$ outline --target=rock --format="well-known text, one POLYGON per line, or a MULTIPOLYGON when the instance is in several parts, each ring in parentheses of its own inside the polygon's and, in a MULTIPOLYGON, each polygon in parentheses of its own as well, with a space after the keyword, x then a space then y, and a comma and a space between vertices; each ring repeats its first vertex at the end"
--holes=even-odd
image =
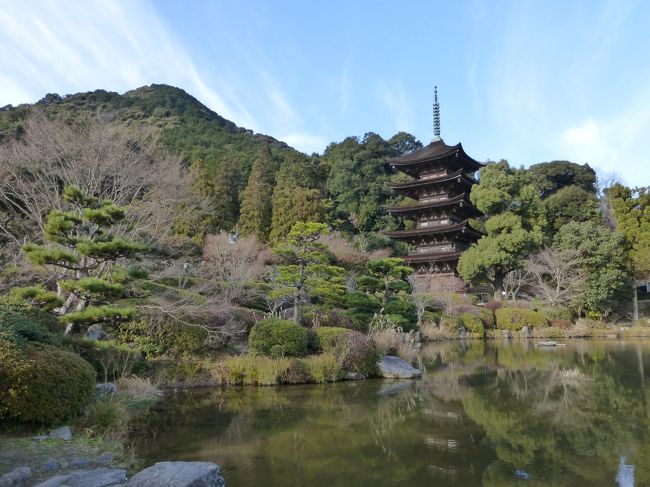
POLYGON ((346 380, 361 380, 365 379, 365 376, 359 372, 353 372, 350 371, 346 372, 346 380))
POLYGON ((531 329, 527 326, 524 326, 522 329, 522 334, 523 334, 525 338, 529 339, 532 338, 532 333, 531 329))
POLYGON ((74 471, 68 474, 55 476, 39 484, 34 487, 107 487, 123 483, 126 479, 126 470, 122 469, 100 468, 95 469, 91 469, 74 471))
POLYGON ((16 468, 0 477, 0 487, 19 487, 24 485, 28 479, 32 477, 32 472, 30 468, 25 466, 21 466, 16 468))
POLYGON ((49 437, 63 440, 68 441, 72 440, 73 435, 69 426, 64 426, 50 431, 49 437))
POLYGON ((413 382, 400 382, 396 383, 392 383, 388 385, 382 387, 377 393, 377 395, 382 396, 388 396, 390 397, 398 395, 402 391, 408 389, 412 386, 413 382))
POLYGON ((512 334, 510 330, 502 330, 502 337, 505 339, 510 339, 512 338, 512 334))
POLYGON ((102 326, 98 324, 94 324, 89 327, 83 337, 92 340, 105 340, 109 337, 103 330, 102 326))
POLYGON ((225 487, 225 482, 222 476, 219 465, 209 462, 159 462, 154 465, 141 471, 131 478, 126 485, 129 487, 225 487))
POLYGON ((421 371, 413 367, 399 357, 389 356, 383 356, 377 363, 378 372, 380 377, 399 379, 409 379, 421 377, 422 373, 421 371))
POLYGON ((41 442, 46 440, 49 439, 49 435, 38 435, 40 436, 36 436, 32 437, 32 441, 37 442, 41 442))
POLYGON ((61 466, 57 461, 50 459, 45 463, 41 469, 41 471, 46 472, 53 472, 58 471, 61 467, 61 466))
POLYGON ((102 398, 100 397, 114 396, 117 391, 117 386, 113 383, 108 382, 106 383, 99 383, 95 385, 95 391, 96 397, 102 398))
POLYGON ((110 454, 101 454, 96 457, 93 462, 100 465, 102 464, 106 464, 112 462, 114 458, 114 456, 110 454))
POLYGON ((88 459, 87 458, 83 458, 79 457, 81 458, 74 458, 70 463, 70 467, 75 469, 87 467, 90 463, 88 459))

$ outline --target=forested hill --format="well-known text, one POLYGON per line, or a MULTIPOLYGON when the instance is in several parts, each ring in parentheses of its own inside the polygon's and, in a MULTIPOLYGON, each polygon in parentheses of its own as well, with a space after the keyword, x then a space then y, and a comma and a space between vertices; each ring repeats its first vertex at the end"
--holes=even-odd
POLYGON ((0 109, 0 143, 3 139, 19 136, 24 128, 22 124, 27 113, 34 107, 40 108, 50 116, 68 121, 79 121, 99 114, 125 124, 159 127, 162 131, 162 143, 172 153, 181 154, 188 164, 199 159, 214 168, 223 158, 238 157, 244 165, 257 157, 262 146, 269 144, 274 155, 281 156, 298 152, 286 144, 269 136, 254 133, 250 130, 240 127, 211 110, 180 88, 159 84, 153 84, 121 94, 102 90, 63 96, 56 94, 48 94, 34 105, 26 104, 15 107, 7 106, 0 109))
MULTIPOLYGON (((154 128, 159 131, 158 146, 171 155, 180 156, 194 182, 192 191, 209 199, 209 208, 200 215, 194 211, 195 220, 179 231, 190 236, 229 230, 240 230, 242 234, 255 235, 261 241, 278 241, 296 221, 323 221, 350 234, 372 234, 398 224, 382 210, 385 205, 397 203, 395 197, 384 183, 397 175, 385 160, 423 146, 412 135, 401 132, 387 140, 372 132, 328 145, 322 156, 308 156, 269 136, 254 133, 227 120, 181 89, 165 85, 151 85, 120 94, 103 90, 64 96, 48 94, 35 104, 0 108, 0 146, 16 139, 23 139, 28 144, 41 142, 30 140, 40 132, 38 120, 35 127, 29 124, 30 114, 44 113, 48 119, 62 125, 47 129, 58 138, 70 127, 83 127, 94 121, 127 128, 125 137, 137 141, 137 128, 154 128)), ((73 132, 66 136, 78 140, 60 142, 74 152, 74 143, 89 146, 82 133, 73 132)), ((376 244, 386 244, 385 238, 376 244)))

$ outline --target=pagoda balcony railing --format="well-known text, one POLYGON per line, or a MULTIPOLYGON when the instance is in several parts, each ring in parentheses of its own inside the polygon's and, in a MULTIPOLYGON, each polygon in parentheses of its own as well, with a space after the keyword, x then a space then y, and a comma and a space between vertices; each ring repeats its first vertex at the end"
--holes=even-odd
POLYGON ((426 180, 436 178, 442 176, 444 176, 448 174, 448 172, 444 170, 440 171, 428 173, 425 173, 421 174, 419 179, 422 180, 426 180))
POLYGON ((441 194, 439 195, 424 196, 419 199, 420 204, 421 203, 425 203, 450 199, 449 194, 441 194))
POLYGON ((419 247, 409 253, 409 255, 417 255, 433 253, 449 252, 453 252, 458 250, 455 245, 451 244, 442 245, 426 246, 419 247))
POLYGON ((416 228, 426 228, 440 226, 444 225, 460 223, 460 221, 455 218, 444 218, 440 219, 424 221, 419 221, 416 228))

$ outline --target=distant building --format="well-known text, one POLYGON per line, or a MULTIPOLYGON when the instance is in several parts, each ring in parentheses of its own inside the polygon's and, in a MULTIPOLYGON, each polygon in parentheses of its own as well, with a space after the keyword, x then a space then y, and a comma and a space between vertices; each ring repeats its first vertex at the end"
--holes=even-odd
POLYGON ((416 221, 416 228, 387 232, 385 236, 414 245, 416 249, 403 259, 414 268, 417 276, 430 279, 432 290, 460 290, 466 286, 457 276, 456 268, 461 253, 483 235, 469 225, 468 220, 483 215, 469 202, 469 194, 473 184, 477 184, 474 175, 483 165, 466 154, 460 143, 453 146, 446 145, 440 136, 439 110, 436 91, 434 109, 434 141, 425 147, 397 158, 387 159, 391 166, 413 178, 409 182, 388 184, 390 188, 398 194, 417 200, 416 204, 387 208, 388 212, 395 216, 416 221))

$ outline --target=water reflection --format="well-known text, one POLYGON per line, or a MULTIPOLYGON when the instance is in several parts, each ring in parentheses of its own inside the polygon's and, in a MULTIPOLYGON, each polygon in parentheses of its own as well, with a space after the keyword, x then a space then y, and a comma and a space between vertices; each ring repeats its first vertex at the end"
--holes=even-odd
POLYGON ((507 486, 650 485, 650 424, 647 405, 649 390, 644 377, 650 356, 650 344, 576 341, 560 349, 540 349, 530 343, 469 341, 432 344, 422 349, 420 359, 426 371, 421 381, 395 382, 376 380, 315 386, 229 389, 173 394, 152 412, 140 418, 132 437, 133 450, 148 464, 162 460, 203 460, 221 463, 229 486, 384 485, 507 486))

